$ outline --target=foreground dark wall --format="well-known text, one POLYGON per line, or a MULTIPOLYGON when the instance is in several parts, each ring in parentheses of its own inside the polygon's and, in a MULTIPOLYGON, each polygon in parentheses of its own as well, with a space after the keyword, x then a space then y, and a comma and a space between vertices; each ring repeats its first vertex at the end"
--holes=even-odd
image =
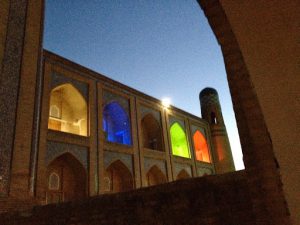
POLYGON ((217 175, 178 181, 158 186, 141 189, 130 192, 93 197, 79 202, 70 202, 56 205, 38 206, 29 211, 3 214, 0 217, 1 225, 21 224, 24 225, 52 225, 57 224, 61 225, 110 224, 160 224, 164 225, 169 224, 190 224, 194 225, 201 224, 213 225, 226 224, 253 225, 254 221, 249 193, 244 171, 221 175, 217 175))

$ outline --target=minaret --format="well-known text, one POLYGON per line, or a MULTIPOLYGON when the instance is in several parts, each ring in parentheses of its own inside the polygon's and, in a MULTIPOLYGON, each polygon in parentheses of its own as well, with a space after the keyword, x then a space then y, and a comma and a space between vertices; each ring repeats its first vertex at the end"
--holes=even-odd
POLYGON ((204 88, 200 93, 199 99, 200 98, 202 118, 208 121, 211 131, 213 146, 212 153, 214 160, 215 167, 218 174, 228 172, 235 171, 235 169, 230 145, 226 129, 223 119, 221 108, 217 91, 212 88, 204 88))

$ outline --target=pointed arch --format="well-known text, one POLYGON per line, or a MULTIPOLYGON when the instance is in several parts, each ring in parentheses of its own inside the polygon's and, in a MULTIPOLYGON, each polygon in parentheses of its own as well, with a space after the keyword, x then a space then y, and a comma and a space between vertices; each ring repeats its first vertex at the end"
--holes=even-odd
POLYGON ((87 177, 86 172, 83 166, 71 153, 65 153, 54 159, 48 166, 47 169, 47 180, 48 178, 46 193, 47 199, 47 203, 55 203, 74 200, 78 200, 86 197, 87 183, 87 177))
POLYGON ((49 116, 48 125, 48 129, 50 129, 65 132, 84 136, 88 136, 87 119, 88 119, 87 112, 87 105, 86 101, 79 91, 70 83, 66 83, 56 87, 51 90, 50 97, 49 116))
POLYGON ((191 177, 187 172, 185 169, 182 169, 178 174, 176 178, 176 180, 178 180, 187 179, 191 177))
POLYGON ((218 123, 217 118, 215 112, 211 112, 211 123, 213 124, 217 124, 218 123))
POLYGON ((61 185, 60 186, 61 181, 60 183, 60 178, 58 174, 56 172, 52 172, 49 176, 48 186, 49 190, 59 190, 59 189, 61 185))
POLYGON ((155 165, 149 169, 149 170, 146 175, 147 181, 148 186, 156 185, 160 184, 168 182, 167 181, 167 179, 164 173, 155 165))
POLYGON ((163 146, 162 131, 161 127, 159 123, 151 113, 148 113, 148 114, 144 116, 141 122, 142 129, 143 145, 146 148, 162 151, 163 151, 163 146))
POLYGON ((129 170, 124 163, 119 160, 116 160, 108 166, 105 172, 105 179, 106 179, 109 186, 110 187, 106 187, 107 191, 115 192, 119 192, 126 191, 133 189, 133 179, 132 175, 129 170))
POLYGON ((191 158, 189 147, 187 140, 186 134, 183 129, 179 123, 176 122, 171 126, 170 131, 171 141, 172 147, 172 151, 173 155, 174 155, 187 158, 191 158))
POLYGON ((209 151, 206 139, 202 133, 198 130, 196 130, 193 136, 193 140, 194 144, 196 158, 198 161, 202 161, 210 163, 211 162, 210 157, 209 151))
POLYGON ((116 143, 130 145, 132 144, 131 135, 131 126, 130 119, 127 113, 124 109, 118 102, 114 101, 105 105, 104 109, 103 110, 103 128, 105 135, 106 140, 110 142, 114 142, 116 143))

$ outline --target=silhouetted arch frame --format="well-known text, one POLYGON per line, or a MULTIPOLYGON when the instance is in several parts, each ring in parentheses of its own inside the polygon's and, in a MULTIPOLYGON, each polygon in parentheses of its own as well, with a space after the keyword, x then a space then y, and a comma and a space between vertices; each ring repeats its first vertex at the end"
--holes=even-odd
MULTIPOLYGON (((223 6, 220 0, 215 1, 207 0, 197 0, 200 6, 204 12, 221 48, 224 59, 228 82, 239 133, 245 167, 249 184, 252 188, 256 187, 255 191, 251 195, 254 211, 257 221, 261 221, 268 217, 271 218, 276 214, 279 221, 284 221, 290 224, 290 217, 289 213, 283 213, 278 215, 277 211, 288 211, 285 198, 283 192, 282 185, 278 185, 278 180, 281 180, 276 163, 273 145, 270 136, 258 98, 251 77, 244 59, 243 53, 238 42, 235 34, 228 19, 223 6), (273 174, 272 179, 272 184, 265 178, 265 174, 273 174), (257 135, 257 124, 260 124, 259 129, 260 135, 257 135), (249 110, 249 102, 251 102, 252 108, 256 110, 249 110), (276 204, 271 204, 272 200, 276 198, 276 204), (261 211, 266 211, 269 215, 261 214, 261 211), (254 163, 252 158, 256 158, 254 163)), ((244 42, 248 41, 245 38, 244 42)))

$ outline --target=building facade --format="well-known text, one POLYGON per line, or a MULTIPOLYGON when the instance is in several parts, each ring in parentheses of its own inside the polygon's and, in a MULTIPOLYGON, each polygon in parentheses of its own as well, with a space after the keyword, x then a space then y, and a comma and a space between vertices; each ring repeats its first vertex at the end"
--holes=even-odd
POLYGON ((204 112, 205 120, 197 117, 172 106, 166 107, 158 100, 94 72, 50 52, 44 50, 43 59, 43 74, 44 82, 42 91, 41 122, 38 144, 37 172, 36 177, 36 191, 38 199, 44 203, 49 203, 73 200, 104 193, 125 191, 137 188, 150 186, 181 179, 231 171, 234 169, 230 147, 215 89, 208 88, 201 92, 201 97, 206 99, 206 103, 202 98, 202 111, 211 111, 209 100, 214 99, 216 120, 210 120, 204 112), (224 128, 225 132, 216 134, 215 127, 224 128), (226 166, 220 167, 224 160, 229 162, 226 166), (221 136, 228 142, 218 140, 221 136), (213 94, 207 90, 214 90, 213 94))

